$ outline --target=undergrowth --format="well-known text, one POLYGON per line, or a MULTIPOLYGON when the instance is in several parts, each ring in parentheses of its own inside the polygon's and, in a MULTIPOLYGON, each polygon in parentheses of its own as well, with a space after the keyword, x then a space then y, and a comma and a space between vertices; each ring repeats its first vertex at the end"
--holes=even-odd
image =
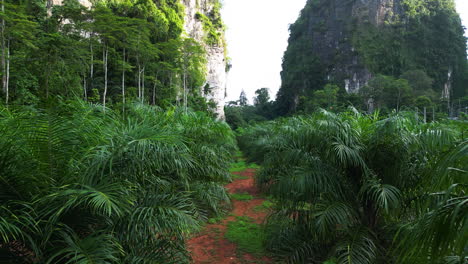
POLYGON ((236 244, 237 244, 239 250, 245 251, 245 252, 259 256, 264 254, 265 250, 263 244, 264 236, 264 232, 260 225, 253 222, 253 219, 244 216, 240 216, 235 219, 237 220, 228 223, 227 231, 225 235, 226 239, 236 244))
POLYGON ((254 197, 251 195, 247 193, 235 193, 230 195, 232 199, 240 201, 248 201, 253 199, 254 197))
POLYGON ((265 200, 261 205, 255 206, 253 210, 256 212, 265 211, 267 211, 271 209, 274 205, 274 203, 268 200, 265 200))

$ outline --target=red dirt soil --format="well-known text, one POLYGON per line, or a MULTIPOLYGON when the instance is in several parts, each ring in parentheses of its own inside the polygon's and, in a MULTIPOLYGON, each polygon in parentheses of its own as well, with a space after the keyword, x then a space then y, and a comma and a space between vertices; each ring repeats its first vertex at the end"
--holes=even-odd
POLYGON ((248 216, 258 223, 262 223, 268 213, 258 210, 253 209, 261 204, 266 200, 255 198, 259 193, 254 183, 255 169, 248 169, 243 172, 233 173, 245 177, 249 179, 238 179, 225 186, 229 193, 247 193, 255 197, 248 201, 242 201, 232 200, 233 211, 231 215, 219 223, 215 224, 207 225, 202 233, 188 241, 188 248, 192 255, 193 264, 235 264, 262 263, 264 264, 273 263, 269 258, 265 257, 261 258, 255 257, 249 254, 242 253, 237 250, 236 244, 232 243, 225 239, 225 234, 228 222, 235 220, 235 216, 248 216))

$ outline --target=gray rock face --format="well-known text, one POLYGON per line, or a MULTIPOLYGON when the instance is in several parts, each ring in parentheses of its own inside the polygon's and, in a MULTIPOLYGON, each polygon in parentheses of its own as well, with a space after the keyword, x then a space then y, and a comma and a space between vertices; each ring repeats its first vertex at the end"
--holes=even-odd
POLYGON ((374 25, 379 26, 393 19, 401 12, 400 4, 400 0, 321 0, 314 3, 309 11, 311 13, 308 26, 308 33, 311 38, 311 44, 312 53, 317 55, 323 64, 328 67, 327 72, 327 80, 337 80, 342 83, 348 92, 357 92, 361 87, 365 86, 372 77, 371 73, 364 65, 360 56, 352 45, 352 37, 351 30, 356 23, 362 24, 368 22, 374 25))
MULTIPOLYGON (((224 111, 224 106, 226 94, 227 78, 225 48, 224 46, 211 46, 204 44, 207 54, 207 85, 209 85, 209 92, 204 96, 209 100, 213 100, 217 106, 216 111, 218 118, 224 120, 225 116, 224 111)), ((192 38, 202 43, 205 36, 202 22, 196 18, 196 13, 199 12, 203 14, 207 14, 212 10, 214 5, 212 0, 184 0, 183 2, 186 7, 185 29, 187 36, 192 38)))

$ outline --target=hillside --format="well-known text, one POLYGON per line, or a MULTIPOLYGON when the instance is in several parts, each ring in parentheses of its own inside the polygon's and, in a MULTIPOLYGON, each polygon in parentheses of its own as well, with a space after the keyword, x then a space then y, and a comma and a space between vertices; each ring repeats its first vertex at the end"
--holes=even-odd
MULTIPOLYGON (((362 1, 352 0, 309 0, 297 20, 290 28, 289 45, 283 60, 282 85, 278 95, 278 106, 281 114, 297 111, 312 97, 314 92, 324 88, 326 84, 334 84, 344 91, 356 94, 368 85, 373 78, 381 75, 408 80, 412 90, 423 89, 415 92, 413 97, 425 95, 434 103, 444 101, 446 105, 466 95, 468 84, 468 75, 466 55, 466 41, 463 28, 453 0, 366 0, 362 1), (412 80, 430 77, 430 84, 423 87, 417 87, 412 80)), ((367 105, 370 99, 378 107, 378 98, 369 96, 363 99, 367 105)))

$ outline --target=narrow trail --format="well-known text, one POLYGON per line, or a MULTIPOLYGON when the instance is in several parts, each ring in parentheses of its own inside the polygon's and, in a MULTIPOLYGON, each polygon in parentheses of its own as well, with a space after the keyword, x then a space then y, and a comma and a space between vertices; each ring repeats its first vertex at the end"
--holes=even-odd
POLYGON ((264 264, 274 263, 269 258, 265 257, 256 256, 246 253, 239 249, 237 245, 227 240, 225 236, 229 222, 235 221, 237 217, 250 217, 256 224, 261 224, 267 215, 265 210, 256 209, 263 204, 265 200, 257 196, 260 194, 254 183, 255 169, 247 169, 240 172, 232 173, 241 176, 229 184, 225 186, 230 194, 234 194, 245 193, 253 196, 253 199, 244 201, 232 200, 233 209, 230 215, 219 222, 219 223, 207 225, 204 229, 198 236, 193 238, 188 241, 188 248, 192 255, 194 264, 206 264, 210 263, 217 264, 247 264, 251 263, 264 264))

